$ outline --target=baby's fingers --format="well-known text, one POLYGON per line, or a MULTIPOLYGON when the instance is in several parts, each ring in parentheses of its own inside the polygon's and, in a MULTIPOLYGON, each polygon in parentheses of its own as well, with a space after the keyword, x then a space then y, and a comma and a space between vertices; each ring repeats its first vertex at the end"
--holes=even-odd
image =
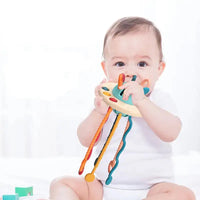
POLYGON ((95 96, 99 96, 99 92, 102 86, 102 84, 106 83, 108 81, 104 78, 101 82, 100 85, 98 85, 95 89, 95 96))
POLYGON ((95 96, 99 96, 99 92, 101 87, 99 84, 95 89, 95 96))
POLYGON ((107 81, 107 79, 105 77, 101 82, 101 84, 108 82, 107 81))
POLYGON ((96 111, 100 113, 101 114, 105 115, 107 111, 108 107, 108 105, 103 101, 103 97, 97 96, 94 101, 94 103, 96 111))
POLYGON ((131 81, 133 82, 128 82, 123 84, 123 85, 118 88, 120 89, 127 89, 129 87, 138 85, 137 82, 135 82, 131 81))
POLYGON ((128 100, 129 96, 132 95, 133 95, 134 91, 133 93, 134 89, 134 87, 133 86, 129 86, 131 87, 127 87, 124 91, 123 94, 123 98, 124 100, 128 100))

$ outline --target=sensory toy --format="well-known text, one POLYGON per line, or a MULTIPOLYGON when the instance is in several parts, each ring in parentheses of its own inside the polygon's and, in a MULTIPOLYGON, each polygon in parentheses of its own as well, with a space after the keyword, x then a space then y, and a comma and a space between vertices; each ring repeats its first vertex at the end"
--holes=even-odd
POLYGON ((33 187, 15 187, 15 193, 19 195, 19 197, 28 196, 32 196, 33 194, 33 187))
POLYGON ((19 196, 17 195, 3 195, 2 198, 2 200, 19 200, 19 196))
MULTIPOLYGON (((98 129, 95 134, 83 160, 79 169, 79 174, 83 173, 85 165, 87 161, 90 157, 94 146, 96 142, 100 136, 103 126, 107 120, 112 110, 117 114, 109 135, 99 155, 96 159, 94 163, 94 167, 91 173, 89 173, 85 176, 85 180, 89 182, 93 181, 95 178, 94 174, 97 168, 100 163, 103 156, 114 134, 120 120, 122 116, 128 117, 127 124, 124 133, 120 142, 116 153, 113 159, 108 166, 108 177, 106 181, 107 185, 111 183, 112 179, 112 175, 116 169, 119 163, 119 156, 123 151, 126 145, 126 138, 128 134, 132 127, 132 121, 131 117, 142 117, 139 111, 135 105, 133 105, 131 96, 129 96, 128 100, 124 100, 123 97, 124 89, 121 90, 120 88, 125 82, 125 74, 120 74, 118 79, 118 83, 107 82, 103 84, 100 90, 100 94, 103 98, 103 99, 109 106, 108 110, 98 129)), ((149 81, 146 79, 139 84, 143 87, 144 94, 149 94, 149 81)), ((135 81, 137 78, 135 74, 132 78, 132 81, 135 81)))

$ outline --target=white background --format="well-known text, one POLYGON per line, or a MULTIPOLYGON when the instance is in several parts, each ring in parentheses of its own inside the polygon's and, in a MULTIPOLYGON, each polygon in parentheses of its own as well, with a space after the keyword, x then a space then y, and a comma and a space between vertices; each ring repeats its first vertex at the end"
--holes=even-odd
POLYGON ((114 21, 122 17, 129 16, 141 16, 153 21, 160 30, 163 38, 163 45, 164 59, 167 65, 164 73, 160 79, 158 85, 171 93, 177 105, 183 124, 183 128, 181 134, 173 144, 175 153, 185 153, 192 150, 200 150, 200 123, 199 119, 200 109, 199 103, 200 97, 200 64, 199 60, 200 54, 200 4, 198 0, 125 0, 121 1, 113 0, 103 0, 99 1, 91 0, 76 0, 70 1, 52 0, 0 0, 0 155, 6 157, 42 157, 66 155, 80 155, 82 150, 76 136, 76 129, 81 120, 89 113, 93 106, 94 88, 104 77, 100 66, 104 34, 114 21))

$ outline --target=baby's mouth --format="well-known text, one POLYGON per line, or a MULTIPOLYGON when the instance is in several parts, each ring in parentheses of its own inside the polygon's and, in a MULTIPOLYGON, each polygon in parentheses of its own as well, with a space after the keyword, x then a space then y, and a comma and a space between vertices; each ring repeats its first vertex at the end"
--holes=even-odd
POLYGON ((136 75, 126 75, 125 78, 125 82, 134 81, 136 81, 137 77, 136 75))

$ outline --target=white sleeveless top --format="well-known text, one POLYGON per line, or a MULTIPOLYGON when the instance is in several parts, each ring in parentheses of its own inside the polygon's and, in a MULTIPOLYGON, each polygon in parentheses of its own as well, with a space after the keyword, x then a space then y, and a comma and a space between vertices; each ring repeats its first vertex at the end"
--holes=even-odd
MULTIPOLYGON (((132 127, 126 138, 126 145, 124 150, 121 154, 119 158, 119 164, 115 171, 113 172, 112 177, 113 177, 112 181, 108 187, 124 189, 145 189, 151 187, 153 184, 161 182, 172 182, 173 178, 173 167, 171 159, 172 149, 170 143, 164 142, 160 139, 156 135, 149 127, 145 121, 141 118, 132 117, 132 127)), ((119 144, 122 138, 127 123, 128 117, 122 117, 107 149, 95 173, 97 178, 104 184, 108 176, 108 168, 109 162, 113 159, 115 155, 119 144)), ((159 90, 154 90, 151 94, 149 98, 153 102, 160 107, 176 115, 175 108, 174 104, 168 95, 164 93, 159 90)), ((114 121, 116 117, 116 113, 112 112, 109 117, 103 128, 101 137, 99 142, 96 147, 96 155, 98 156, 109 134, 114 121)))

